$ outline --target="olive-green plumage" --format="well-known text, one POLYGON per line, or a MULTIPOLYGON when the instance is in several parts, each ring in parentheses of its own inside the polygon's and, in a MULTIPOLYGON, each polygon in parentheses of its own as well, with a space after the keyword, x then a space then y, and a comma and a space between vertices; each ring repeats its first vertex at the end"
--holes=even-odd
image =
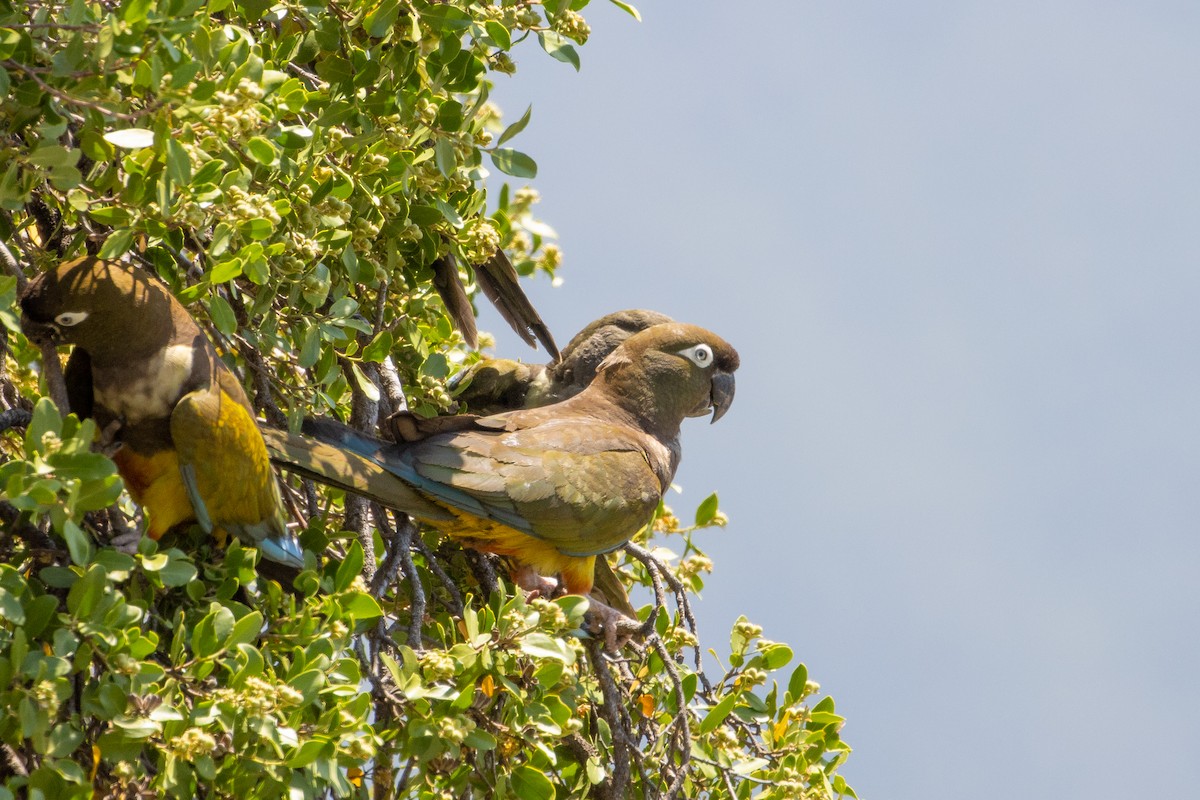
POLYGON ((583 391, 557 404, 481 417, 464 416, 440 421, 439 430, 412 441, 393 444, 363 436, 341 426, 314 421, 306 430, 326 445, 312 449, 283 434, 268 434, 268 443, 283 462, 340 485, 355 484, 383 503, 407 511, 475 548, 505 555, 543 575, 560 574, 569 592, 586 594, 592 587, 594 557, 623 545, 650 520, 680 461, 679 429, 683 419, 713 410, 714 422, 732 402, 738 355, 728 343, 700 327, 678 323, 657 324, 628 338, 599 363, 594 379, 583 391))
POLYGON ((224 531, 258 544, 267 558, 294 568, 304 567, 302 549, 289 531, 266 449, 244 390, 190 315, 164 285, 144 273, 121 264, 88 257, 67 263, 32 280, 21 297, 22 325, 28 336, 36 342, 75 345, 65 370, 70 408, 82 417, 95 417, 130 493, 148 512, 147 534, 156 539, 178 523, 197 521, 207 532, 224 531))

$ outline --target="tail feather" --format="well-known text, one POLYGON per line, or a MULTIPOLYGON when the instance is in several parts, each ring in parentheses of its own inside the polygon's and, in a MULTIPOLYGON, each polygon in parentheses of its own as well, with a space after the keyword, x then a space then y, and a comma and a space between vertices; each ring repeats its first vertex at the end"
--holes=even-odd
POLYGON ((320 441, 309 436, 263 427, 262 432, 272 461, 283 468, 329 486, 360 495, 388 507, 401 510, 428 521, 448 521, 454 518, 450 512, 426 499, 401 479, 366 455, 385 443, 357 433, 343 426, 339 437, 320 441))
POLYGON ((297 538, 290 532, 284 535, 273 535, 262 540, 258 544, 264 558, 283 565, 297 569, 303 569, 305 564, 303 550, 297 538))

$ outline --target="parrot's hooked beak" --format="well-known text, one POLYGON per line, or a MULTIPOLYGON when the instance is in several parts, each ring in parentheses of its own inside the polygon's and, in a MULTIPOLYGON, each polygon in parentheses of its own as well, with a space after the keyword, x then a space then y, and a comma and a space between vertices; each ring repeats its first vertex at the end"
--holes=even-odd
POLYGON ((718 371, 713 376, 711 386, 711 401, 713 412, 710 424, 714 423, 724 415, 732 404, 735 392, 735 380, 732 373, 718 371))
POLYGON ((55 324, 35 321, 23 313, 20 322, 21 328, 28 339, 36 345, 40 346, 49 344, 56 346, 61 343, 61 330, 55 324))

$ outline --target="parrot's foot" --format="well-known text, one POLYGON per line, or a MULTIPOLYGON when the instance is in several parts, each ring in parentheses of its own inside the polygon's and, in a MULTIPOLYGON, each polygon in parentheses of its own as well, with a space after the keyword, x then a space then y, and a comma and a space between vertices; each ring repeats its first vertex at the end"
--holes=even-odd
POLYGON ((124 421, 121 417, 113 420, 101 430, 94 446, 96 450, 107 457, 112 458, 121 447, 122 443, 116 440, 116 436, 124 425, 124 421))
POLYGON ((606 651, 614 653, 618 652, 633 638, 638 635, 644 635, 643 623, 629 617, 617 610, 589 596, 590 607, 584 618, 584 630, 593 635, 603 636, 606 651))
POLYGON ((552 599, 562 594, 562 588, 557 580, 540 575, 533 567, 522 565, 510 570, 510 576, 519 587, 527 593, 526 599, 532 599, 540 597, 548 599, 552 599))
POLYGON ((133 527, 123 531, 110 539, 109 542, 110 546, 119 551, 128 555, 134 555, 137 551, 138 546, 143 534, 139 527, 133 527))

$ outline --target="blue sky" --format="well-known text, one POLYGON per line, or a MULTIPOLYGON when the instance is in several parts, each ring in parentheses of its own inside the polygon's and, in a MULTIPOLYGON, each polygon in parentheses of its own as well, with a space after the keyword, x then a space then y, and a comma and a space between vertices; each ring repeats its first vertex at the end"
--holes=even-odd
MULTIPOLYGON (((1200 587, 1200 366, 1200 5, 1178 2, 873 2, 641 3, 642 24, 598 0, 584 12, 593 28, 580 74, 531 47, 518 52, 519 72, 495 93, 512 120, 532 101, 533 122, 512 144, 538 159, 542 216, 558 230, 566 258, 561 288, 531 282, 529 291, 561 343, 592 318, 618 308, 649 307, 715 330, 743 355, 734 409, 717 425, 687 423, 676 510, 687 511, 714 489, 733 522, 701 541, 717 563, 700 606, 702 634, 723 650, 729 626, 741 612, 793 647, 848 719, 843 735, 856 748, 843 774, 867 798, 1192 796, 1200 782, 1200 587)), ((503 354, 539 359, 485 313, 503 354)))

